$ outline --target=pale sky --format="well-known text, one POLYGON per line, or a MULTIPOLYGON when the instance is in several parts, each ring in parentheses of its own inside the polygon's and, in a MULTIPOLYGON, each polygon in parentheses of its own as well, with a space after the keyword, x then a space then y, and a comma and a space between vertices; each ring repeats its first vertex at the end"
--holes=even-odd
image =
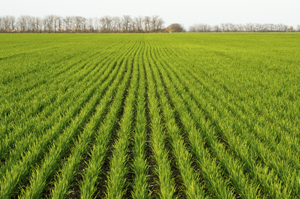
POLYGON ((196 23, 205 23, 211 25, 216 25, 222 23, 282 23, 295 26, 300 23, 300 0, 105 0, 45 0, 0 0, 0 16, 11 15, 17 16, 22 15, 38 16, 42 17, 49 14, 53 14, 63 16, 68 16, 77 15, 85 17, 99 17, 108 15, 113 16, 131 15, 132 17, 137 16, 145 16, 160 15, 164 20, 166 26, 172 23, 182 23, 186 28, 196 23))

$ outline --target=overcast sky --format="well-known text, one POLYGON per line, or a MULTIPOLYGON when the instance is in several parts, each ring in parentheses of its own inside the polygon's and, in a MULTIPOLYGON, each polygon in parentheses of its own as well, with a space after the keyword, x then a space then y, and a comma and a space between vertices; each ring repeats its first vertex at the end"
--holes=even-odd
POLYGON ((11 15, 17 16, 22 15, 38 16, 42 17, 49 14, 54 14, 64 16, 77 15, 85 17, 99 17, 107 15, 114 16, 130 15, 133 16, 145 16, 160 15, 165 21, 165 26, 175 22, 183 24, 186 28, 196 23, 206 23, 212 25, 223 23, 282 23, 295 26, 300 23, 300 0, 47 0, 0 0, 0 16, 11 15))

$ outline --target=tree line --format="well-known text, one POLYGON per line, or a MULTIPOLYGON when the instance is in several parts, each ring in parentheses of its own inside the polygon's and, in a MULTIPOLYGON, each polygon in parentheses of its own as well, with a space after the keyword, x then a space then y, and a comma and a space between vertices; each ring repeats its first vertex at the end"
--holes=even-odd
POLYGON ((63 17, 55 15, 48 15, 43 18, 26 15, 23 15, 18 17, 10 16, 6 16, 0 17, 0 32, 5 33, 140 33, 161 32, 165 30, 164 26, 163 28, 164 20, 157 15, 151 16, 146 16, 132 17, 129 15, 125 15, 121 17, 116 16, 114 17, 110 16, 106 16, 99 18, 87 18, 79 16, 69 16, 63 17))
POLYGON ((295 28, 292 26, 288 26, 284 24, 271 24, 273 23, 267 24, 251 23, 243 24, 223 23, 222 24, 213 26, 206 24, 196 24, 189 27, 189 32, 297 32, 295 31, 300 32, 300 25, 299 25, 295 28))
MULTIPOLYGON (((0 32, 3 33, 142 33, 165 32, 187 32, 184 27, 180 24, 175 23, 170 25, 166 28, 164 26, 164 21, 159 15, 149 16, 144 16, 132 17, 129 15, 124 15, 121 17, 104 16, 99 18, 87 18, 79 16, 69 16, 63 17, 55 15, 48 15, 42 18, 26 15, 22 15, 18 17, 12 16, 0 16, 0 32)), ((213 26, 206 24, 197 24, 190 26, 188 32, 293 32, 297 31, 300 32, 300 24, 295 28, 292 26, 288 26, 284 24, 266 24, 250 23, 244 24, 222 23, 222 24, 213 26)))

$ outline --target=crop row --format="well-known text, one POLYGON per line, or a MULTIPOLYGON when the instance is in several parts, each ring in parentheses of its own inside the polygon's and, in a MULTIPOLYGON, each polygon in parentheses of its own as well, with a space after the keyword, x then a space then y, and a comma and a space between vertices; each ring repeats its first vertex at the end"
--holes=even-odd
MULTIPOLYGON (((35 50, 31 48, 8 53, 0 62, 2 71, 15 61, 16 67, 0 80, 0 103, 0 198, 158 198, 297 198, 300 190, 299 129, 298 97, 295 88, 287 78, 277 83, 272 80, 270 73, 277 77, 285 77, 274 69, 279 64, 290 64, 289 68, 277 69, 287 73, 293 69, 298 74, 295 66, 296 60, 291 61, 281 58, 268 59, 274 53, 265 49, 260 56, 251 48, 245 49, 238 45, 227 46, 232 36, 212 35, 202 37, 210 40, 200 40, 200 36, 191 34, 187 38, 180 35, 125 35, 108 36, 91 35, 81 49, 75 50, 67 46, 77 46, 78 36, 71 36, 60 45, 50 42, 35 50), (252 61, 253 55, 258 56, 252 61)), ((263 47, 256 46, 259 51, 263 47)), ((293 79, 295 75, 288 74, 293 79)))

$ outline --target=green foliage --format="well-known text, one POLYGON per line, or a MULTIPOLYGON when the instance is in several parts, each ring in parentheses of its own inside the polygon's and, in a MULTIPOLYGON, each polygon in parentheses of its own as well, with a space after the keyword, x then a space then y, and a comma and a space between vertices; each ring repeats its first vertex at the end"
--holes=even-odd
POLYGON ((244 34, 108 34, 104 35, 84 34, 22 35, 1 34, 0 42, 0 198, 116 198, 272 198, 297 198, 300 190, 299 130, 300 124, 300 68, 299 34, 286 33, 244 34))

